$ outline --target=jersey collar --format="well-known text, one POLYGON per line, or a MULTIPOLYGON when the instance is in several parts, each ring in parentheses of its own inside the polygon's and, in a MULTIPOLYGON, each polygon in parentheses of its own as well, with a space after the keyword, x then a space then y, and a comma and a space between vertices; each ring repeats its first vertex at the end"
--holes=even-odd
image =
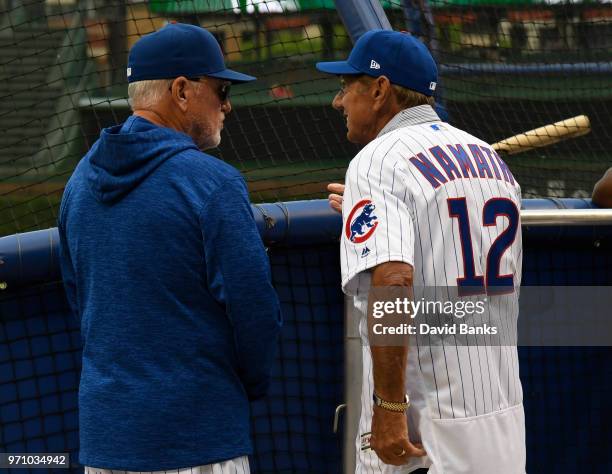
POLYGON ((380 137, 383 135, 399 128, 412 125, 416 125, 429 122, 440 121, 439 117, 433 108, 429 105, 422 105, 405 109, 396 114, 383 128, 376 137, 380 137))

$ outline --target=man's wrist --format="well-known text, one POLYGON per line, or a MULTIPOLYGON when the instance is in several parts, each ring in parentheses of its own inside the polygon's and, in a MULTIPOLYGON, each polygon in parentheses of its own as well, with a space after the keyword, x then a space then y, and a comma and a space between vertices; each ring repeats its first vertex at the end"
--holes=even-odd
POLYGON ((407 394, 404 395, 404 400, 400 401, 392 401, 383 399, 374 392, 373 397, 374 405, 391 412, 399 413, 403 413, 407 410, 410 405, 410 401, 407 394))

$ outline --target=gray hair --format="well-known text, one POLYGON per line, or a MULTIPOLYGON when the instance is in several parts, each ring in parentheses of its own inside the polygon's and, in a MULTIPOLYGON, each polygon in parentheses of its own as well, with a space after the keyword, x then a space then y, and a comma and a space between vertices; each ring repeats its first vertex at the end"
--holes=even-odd
POLYGON ((172 85, 173 79, 162 79, 160 80, 146 80, 134 82, 128 85, 128 94, 130 106, 132 110, 137 109, 150 109, 160 101, 164 94, 168 92, 168 88, 172 85))
POLYGON ((397 85, 393 84, 392 86, 395 93, 396 98, 399 105, 402 109, 423 105, 429 105, 433 107, 435 106, 435 100, 433 96, 427 96, 423 94, 413 90, 397 85))
MULTIPOLYGON (((435 106, 435 98, 432 96, 427 96, 423 94, 396 84, 391 84, 398 104, 403 109, 405 109, 422 105, 429 105, 433 107, 435 106)), ((370 84, 377 79, 367 75, 362 75, 354 79, 364 84, 370 84)))

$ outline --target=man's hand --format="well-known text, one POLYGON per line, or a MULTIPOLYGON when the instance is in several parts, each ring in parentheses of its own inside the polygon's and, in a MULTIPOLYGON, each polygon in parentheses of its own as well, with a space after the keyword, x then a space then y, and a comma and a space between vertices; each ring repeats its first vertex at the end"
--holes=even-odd
POLYGON ((593 203, 600 207, 607 208, 612 208, 612 168, 609 168, 604 175, 596 184, 593 191, 592 198, 593 203))
POLYGON ((327 190, 333 193, 328 196, 329 205, 332 209, 342 214, 342 210, 343 194, 345 189, 345 185, 337 183, 332 183, 327 186, 327 190))
POLYGON ((408 437, 408 433, 407 418, 405 413, 397 413, 386 410, 374 405, 371 433, 370 446, 384 463, 392 465, 400 465, 407 464, 412 457, 421 457, 427 455, 421 444, 411 443, 408 437))

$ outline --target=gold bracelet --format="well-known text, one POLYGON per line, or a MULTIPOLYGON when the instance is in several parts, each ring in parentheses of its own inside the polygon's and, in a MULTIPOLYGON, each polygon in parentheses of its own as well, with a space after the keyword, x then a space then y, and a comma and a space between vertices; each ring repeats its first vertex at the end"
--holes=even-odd
POLYGON ((406 394, 403 402, 392 402, 384 400, 375 393, 373 393, 373 398, 375 405, 388 411, 399 413, 404 413, 410 405, 410 401, 408 395, 406 394))

